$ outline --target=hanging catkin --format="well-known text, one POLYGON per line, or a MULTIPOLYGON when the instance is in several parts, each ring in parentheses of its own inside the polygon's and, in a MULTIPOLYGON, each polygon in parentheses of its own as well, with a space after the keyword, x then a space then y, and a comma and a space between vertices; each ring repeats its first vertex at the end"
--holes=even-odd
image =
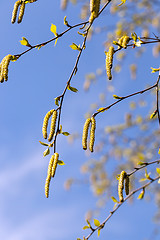
POLYGON ((50 129, 50 133, 48 139, 49 142, 52 141, 55 131, 57 116, 57 111, 55 110, 52 115, 51 124, 50 129))
POLYGON ((126 49, 127 47, 128 42, 129 44, 130 38, 129 36, 124 36, 123 38, 122 47, 126 49))
POLYGON ((112 75, 111 72, 113 61, 114 47, 111 46, 109 49, 109 50, 106 54, 106 70, 109 81, 110 80, 112 79, 112 75))
POLYGON ((88 132, 91 121, 91 119, 89 118, 87 119, 86 120, 86 121, 84 125, 82 137, 82 145, 84 150, 88 149, 87 148, 87 142, 88 132))
POLYGON ((59 154, 58 153, 54 153, 54 160, 52 168, 51 175, 53 178, 55 175, 55 174, 58 162, 59 156, 59 154))
POLYGON ((122 171, 119 178, 118 190, 119 200, 121 202, 123 202, 123 194, 124 184, 124 180, 126 176, 126 172, 124 171, 122 171))
POLYGON ((100 0, 90 0, 90 8, 91 16, 90 14, 89 22, 92 23, 93 21, 98 15, 100 7, 100 0))
POLYGON ((43 121, 42 132, 44 139, 47 139, 47 131, 48 123, 49 119, 55 110, 53 109, 49 111, 45 116, 43 121))
POLYGON ((49 187, 51 179, 52 169, 54 161, 54 155, 52 155, 50 159, 50 161, 48 167, 48 171, 46 180, 45 185, 45 194, 48 199, 49 195, 49 187))
POLYGON ((129 194, 130 180, 128 175, 126 173, 125 182, 125 191, 126 195, 130 195, 129 194))
POLYGON ((90 141, 89 148, 91 152, 93 152, 93 148, 95 139, 95 132, 96 126, 96 122, 94 117, 92 117, 91 120, 91 124, 90 137, 90 141))
POLYGON ((1 83, 8 80, 8 68, 9 64, 13 57, 13 56, 9 54, 3 58, 0 65, 0 81, 1 83))
POLYGON ((25 3, 23 0, 20 6, 20 11, 19 12, 18 21, 16 22, 21 23, 24 15, 25 7, 25 3))
POLYGON ((18 9, 20 5, 22 2, 21 0, 20 0, 16 2, 15 2, 12 14, 12 19, 11 20, 12 24, 15 23, 17 16, 18 9))

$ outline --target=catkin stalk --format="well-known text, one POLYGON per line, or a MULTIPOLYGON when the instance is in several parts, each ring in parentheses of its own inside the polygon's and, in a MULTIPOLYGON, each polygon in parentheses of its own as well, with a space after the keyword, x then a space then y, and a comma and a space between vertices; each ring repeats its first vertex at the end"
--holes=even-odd
POLYGON ((91 120, 91 124, 90 137, 90 141, 89 148, 91 152, 93 152, 93 148, 95 139, 95 132, 96 126, 96 122, 94 117, 92 117, 91 120))
POLYGON ((50 133, 48 139, 49 142, 52 141, 55 131, 56 125, 57 115, 57 111, 55 110, 52 115, 51 124, 50 129, 50 133))
POLYGON ((88 132, 91 121, 91 119, 89 118, 87 119, 86 120, 86 121, 84 125, 82 137, 82 145, 84 150, 88 149, 87 148, 87 142, 88 132))

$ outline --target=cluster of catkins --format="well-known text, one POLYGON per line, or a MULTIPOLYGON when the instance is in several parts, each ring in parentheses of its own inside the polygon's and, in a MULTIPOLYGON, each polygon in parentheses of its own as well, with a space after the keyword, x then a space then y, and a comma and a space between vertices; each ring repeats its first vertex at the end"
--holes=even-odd
POLYGON ((122 36, 119 40, 118 42, 119 46, 119 48, 125 48, 126 50, 127 46, 128 42, 129 44, 130 38, 129 36, 122 36))
POLYGON ((47 139, 47 133, 48 123, 51 116, 52 116, 51 121, 50 129, 50 133, 48 139, 49 142, 52 141, 55 131, 57 116, 57 111, 53 109, 51 110, 46 114, 44 118, 43 123, 42 131, 44 139, 47 139))
POLYGON ((54 155, 52 155, 48 166, 48 172, 45 184, 45 194, 48 199, 49 195, 49 187, 51 179, 52 176, 52 179, 55 175, 56 170, 58 162, 59 156, 59 154, 58 153, 54 153, 54 155))
POLYGON ((89 22, 92 23, 95 18, 99 16, 98 15, 100 7, 100 0, 90 0, 90 10, 91 14, 90 15, 89 22))
POLYGON ((1 83, 8 80, 8 67, 11 60, 13 60, 14 56, 13 56, 9 54, 3 58, 0 64, 0 81, 1 83))
POLYGON ((18 21, 16 22, 21 23, 24 15, 25 8, 25 4, 29 2, 30 3, 32 3, 38 0, 27 0, 29 1, 25 0, 19 0, 15 2, 14 7, 12 14, 12 17, 11 22, 14 23, 15 23, 17 17, 18 9, 19 9, 18 21))
POLYGON ((89 127, 91 123, 90 135, 90 139, 89 146, 90 151, 93 152, 94 143, 95 139, 95 132, 96 126, 96 122, 94 117, 90 117, 92 118, 88 118, 85 123, 84 125, 82 139, 82 145, 84 150, 88 149, 87 148, 87 142, 89 127))
POLYGON ((113 56, 115 51, 113 46, 110 47, 108 52, 105 52, 106 56, 106 70, 109 81, 110 80, 112 79, 111 69, 112 69, 113 60, 113 56))
POLYGON ((119 198, 119 202, 123 202, 124 198, 123 197, 124 181, 125 181, 125 191, 127 196, 129 193, 129 177, 125 171, 122 171, 119 178, 118 191, 119 198))
MULTIPOLYGON (((42 131, 44 139, 47 139, 47 133, 48 123, 51 116, 52 116, 51 120, 50 131, 48 139, 49 142, 52 141, 53 137, 55 133, 56 124, 57 116, 57 110, 52 109, 46 114, 44 118, 43 123, 42 131)), ((49 193, 49 184, 50 186, 51 177, 54 177, 58 162, 59 155, 58 153, 54 153, 54 155, 52 155, 48 166, 48 172, 45 185, 45 194, 48 199, 49 193)))

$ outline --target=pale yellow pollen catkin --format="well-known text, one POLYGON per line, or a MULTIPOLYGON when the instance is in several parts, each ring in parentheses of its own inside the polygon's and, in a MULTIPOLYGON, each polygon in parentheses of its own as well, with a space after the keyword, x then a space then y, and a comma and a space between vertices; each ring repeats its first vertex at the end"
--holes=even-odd
POLYGON ((61 9, 64 10, 66 9, 68 2, 68 0, 61 0, 61 9))
POLYGON ((50 118, 54 111, 54 109, 53 109, 49 111, 45 116, 43 121, 42 132, 44 139, 47 139, 47 130, 49 118, 50 118))
POLYGON ((51 179, 51 177, 47 177, 46 179, 45 186, 45 193, 47 199, 49 196, 49 187, 51 179))
POLYGON ((57 111, 55 110, 52 115, 51 124, 50 129, 50 133, 48 139, 49 142, 52 141, 55 131, 56 125, 57 115, 57 111))
POLYGON ((58 162, 59 156, 59 154, 58 153, 54 153, 54 160, 52 168, 51 176, 54 177, 55 175, 56 170, 58 162))
POLYGON ((16 2, 15 2, 12 14, 12 19, 11 20, 12 24, 15 23, 17 15, 18 9, 22 1, 20 0, 16 2))
POLYGON ((126 195, 130 195, 129 194, 130 180, 128 175, 126 173, 125 182, 125 189, 126 195))
POLYGON ((92 153, 93 151, 93 149, 95 140, 95 136, 96 122, 94 117, 92 117, 91 120, 91 124, 90 137, 90 141, 89 148, 92 153))
POLYGON ((9 64, 12 59, 13 56, 9 54, 3 58, 0 65, 0 81, 1 83, 8 80, 8 68, 9 64))
POLYGON ((123 38, 122 47, 126 49, 127 47, 128 42, 129 44, 130 38, 129 36, 124 36, 123 38))
POLYGON ((109 50, 106 54, 106 70, 109 81, 110 80, 112 79, 112 75, 111 72, 113 61, 114 47, 111 46, 109 49, 109 50))
POLYGON ((22 1, 20 8, 18 19, 18 21, 16 22, 21 23, 24 15, 25 7, 25 3, 26 2, 22 1))
POLYGON ((91 122, 91 119, 89 118, 87 119, 86 119, 83 130, 82 139, 82 145, 84 150, 88 149, 87 148, 87 140, 88 134, 89 126, 91 122))
POLYGON ((48 167, 48 171, 46 180, 45 185, 45 194, 48 199, 49 195, 49 187, 51 179, 52 169, 54 161, 54 155, 52 155, 50 159, 50 161, 48 167))
POLYGON ((124 171, 122 171, 119 178, 118 190, 119 200, 121 202, 123 202, 124 198, 123 200, 123 194, 124 184, 124 180, 126 176, 126 172, 124 171))
POLYGON ((119 49, 123 47, 122 45, 124 37, 123 35, 118 41, 118 44, 121 45, 117 48, 119 49), (121 46, 121 47, 120 48, 120 46, 121 46))
POLYGON ((90 14, 89 22, 92 23, 93 21, 98 15, 100 7, 100 0, 90 0, 90 8, 91 16, 90 14))

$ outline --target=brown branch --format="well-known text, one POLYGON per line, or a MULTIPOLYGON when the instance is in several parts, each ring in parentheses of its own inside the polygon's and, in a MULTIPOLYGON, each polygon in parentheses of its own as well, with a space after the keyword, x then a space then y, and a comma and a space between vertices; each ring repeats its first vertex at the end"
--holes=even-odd
POLYGON ((124 203, 125 202, 132 196, 136 193, 141 190, 146 189, 146 187, 147 187, 155 181, 159 179, 160 179, 160 176, 159 176, 155 178, 150 180, 149 182, 133 191, 124 199, 122 203, 118 203, 118 204, 114 210, 110 212, 110 213, 106 219, 97 227, 93 229, 91 233, 86 237, 83 239, 87 240, 91 237, 94 232, 98 231, 98 229, 101 230, 109 220, 116 211, 117 213, 117 211, 124 203))
POLYGON ((120 97, 120 99, 108 106, 103 108, 104 109, 100 110, 92 115, 94 117, 100 113, 111 108, 111 107, 115 105, 123 100, 128 98, 139 94, 143 94, 143 93, 152 89, 156 87, 157 87, 157 83, 152 86, 145 89, 131 94, 123 97, 120 97))

